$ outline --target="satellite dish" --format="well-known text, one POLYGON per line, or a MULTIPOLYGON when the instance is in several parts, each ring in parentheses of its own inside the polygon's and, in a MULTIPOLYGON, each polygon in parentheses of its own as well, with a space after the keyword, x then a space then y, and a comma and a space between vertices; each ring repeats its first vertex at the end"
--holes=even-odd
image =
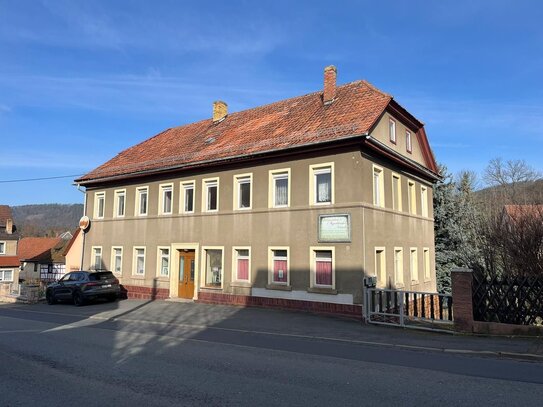
POLYGON ((80 228, 83 232, 87 230, 89 228, 90 224, 90 220, 88 216, 82 216, 79 222, 79 226, 80 228))

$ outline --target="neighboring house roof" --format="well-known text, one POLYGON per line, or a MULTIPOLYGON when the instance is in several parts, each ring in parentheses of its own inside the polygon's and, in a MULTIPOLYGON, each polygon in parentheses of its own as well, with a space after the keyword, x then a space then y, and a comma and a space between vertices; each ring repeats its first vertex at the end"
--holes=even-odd
POLYGON ((20 263, 18 256, 0 256, 0 267, 19 267, 20 263))
POLYGON ((0 227, 5 227, 7 219, 12 219, 12 212, 11 208, 7 205, 0 205, 0 227))
POLYGON ((526 216, 534 216, 543 217, 543 204, 529 204, 525 205, 504 205, 504 211, 511 219, 518 220, 526 216))
POLYGON ((80 228, 77 228, 72 235, 72 237, 69 241, 64 247, 64 249, 62 254, 64 257, 67 256, 67 255, 75 241, 76 241, 77 237, 79 234, 81 230, 80 228))
POLYGON ((87 185, 97 182, 131 177, 154 173, 207 166, 257 155, 271 154, 277 151, 312 146, 317 144, 349 139, 368 135, 386 110, 400 115, 417 135, 425 160, 425 167, 436 175, 438 170, 421 123, 393 100, 392 96, 380 91, 366 81, 356 81, 337 87, 334 102, 325 106, 321 91, 230 114, 223 121, 215 122, 210 119, 166 130, 151 138, 125 150, 112 159, 75 181, 87 185))
POLYGON ((62 239, 67 240, 68 240, 72 239, 73 235, 70 231, 67 231, 58 236, 62 239))
MULTIPOLYGON (((32 237, 21 238, 18 244, 18 256, 20 261, 39 262, 48 263, 53 262, 54 249, 64 241, 60 238, 32 237)), ((63 259, 59 261, 63 262, 63 259)))

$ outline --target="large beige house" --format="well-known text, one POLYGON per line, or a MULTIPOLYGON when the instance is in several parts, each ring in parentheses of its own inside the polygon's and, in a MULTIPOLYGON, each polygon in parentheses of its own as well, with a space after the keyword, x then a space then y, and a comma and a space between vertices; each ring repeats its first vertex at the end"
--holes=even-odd
POLYGON ((363 277, 376 275, 379 285, 421 291, 436 291, 432 191, 438 170, 422 124, 391 97, 362 80, 336 87, 336 67, 326 67, 324 74, 324 90, 236 113, 228 113, 226 102, 214 102, 212 118, 167 130, 126 150, 76 181, 86 188, 85 213, 92 221, 84 237, 83 267, 93 269, 109 269, 115 273, 130 295, 137 298, 187 298, 201 301, 263 305, 276 305, 346 313, 359 312, 363 299, 363 277))

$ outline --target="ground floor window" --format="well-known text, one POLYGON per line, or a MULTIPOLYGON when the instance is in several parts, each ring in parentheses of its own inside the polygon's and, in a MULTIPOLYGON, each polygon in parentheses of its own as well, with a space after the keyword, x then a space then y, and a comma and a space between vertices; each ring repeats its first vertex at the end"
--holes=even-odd
POLYGON ((396 286, 403 286, 404 282, 403 275, 403 249, 401 248, 395 248, 394 251, 394 273, 396 286))
POLYGON ((386 287, 386 253, 384 247, 376 247, 375 250, 375 274, 377 278, 377 282, 379 287, 386 287))
POLYGON ((0 270, 0 282, 12 282, 13 280, 13 270, 0 270))
POLYGON ((271 249, 271 282, 274 284, 279 284, 288 285, 289 279, 288 249, 284 248, 276 249, 271 249))
POLYGON ((249 282, 250 278, 250 248, 234 248, 233 250, 234 262, 233 266, 234 272, 234 280, 239 281, 249 282))
POLYGON ((312 253, 311 265, 313 272, 313 285, 317 287, 334 288, 335 282, 333 256, 333 248, 311 248, 311 255, 312 253))
POLYGON ((112 264, 113 270, 111 270, 115 273, 120 274, 122 273, 122 247, 113 247, 112 250, 112 264))
POLYGON ((205 287, 218 288, 222 287, 223 255, 222 257, 223 252, 222 249, 205 249, 205 287))
POLYGON ((134 274, 139 275, 144 275, 145 273, 145 248, 140 247, 136 247, 135 249, 134 247, 134 274))
POLYGON ((169 248, 159 248, 159 275, 162 277, 168 277, 169 275, 170 252, 169 248))
POLYGON ((92 248, 93 256, 93 266, 94 270, 99 270, 103 269, 102 264, 102 248, 100 247, 94 247, 92 248))

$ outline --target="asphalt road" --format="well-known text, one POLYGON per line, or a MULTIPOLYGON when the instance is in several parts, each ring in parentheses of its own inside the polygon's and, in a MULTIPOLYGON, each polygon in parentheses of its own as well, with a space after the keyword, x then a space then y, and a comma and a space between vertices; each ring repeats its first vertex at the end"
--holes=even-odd
MULTIPOLYGON (((0 406, 64 406, 68 404, 84 406, 229 406, 233 405, 278 406, 422 405, 541 406, 543 402, 543 363, 374 346, 347 340, 337 341, 245 329, 224 329, 218 320, 201 314, 201 310, 168 304, 168 312, 182 311, 186 314, 193 312, 199 323, 194 325, 177 323, 158 308, 154 319, 141 319, 138 313, 145 304, 130 306, 113 318, 106 317, 120 304, 94 304, 80 308, 65 304, 50 306, 22 306, 0 305, 0 406)), ((236 308, 228 307, 228 312, 220 317, 236 323, 236 308)), ((274 315, 261 310, 258 324, 263 324, 274 315)), ((288 324, 289 313, 279 315, 288 324)), ((304 317, 295 315, 298 327, 304 317)), ((213 312, 209 305, 205 312, 213 312)))

